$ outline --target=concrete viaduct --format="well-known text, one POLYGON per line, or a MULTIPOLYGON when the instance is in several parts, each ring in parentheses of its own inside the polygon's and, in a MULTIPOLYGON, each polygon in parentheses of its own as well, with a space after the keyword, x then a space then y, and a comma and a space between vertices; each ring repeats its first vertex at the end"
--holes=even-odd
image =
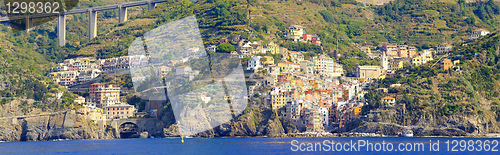
MULTIPOLYGON (((90 8, 78 9, 67 11, 58 15, 57 22, 58 20, 57 27, 57 34, 60 46, 64 46, 66 41, 66 15, 88 13, 89 15, 89 40, 91 40, 97 36, 97 12, 102 11, 115 9, 119 9, 119 22, 121 23, 127 21, 127 7, 133 7, 138 6, 147 5, 150 11, 154 9, 157 3, 167 2, 169 0, 149 0, 147 1, 141 1, 122 4, 111 5, 107 6, 94 7, 90 8)), ((0 18, 0 22, 7 22, 10 20, 19 20, 26 19, 26 28, 28 32, 32 26, 33 28, 33 19, 37 18, 41 18, 50 16, 54 16, 57 14, 38 14, 40 15, 19 16, 8 18, 10 17, 4 17, 0 18)))

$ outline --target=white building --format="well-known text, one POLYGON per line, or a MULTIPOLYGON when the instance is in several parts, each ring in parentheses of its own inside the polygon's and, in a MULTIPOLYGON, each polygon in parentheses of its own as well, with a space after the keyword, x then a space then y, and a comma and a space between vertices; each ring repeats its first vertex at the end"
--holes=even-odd
POLYGON ((428 61, 432 61, 433 59, 432 52, 433 54, 433 50, 432 48, 430 49, 426 49, 422 51, 421 56, 422 63, 427 63, 428 61))
POLYGON ((327 55, 322 55, 318 57, 315 57, 314 60, 314 66, 317 72, 321 75, 332 77, 334 73, 334 60, 327 55))
POLYGON ((74 98, 74 102, 80 104, 85 103, 85 98, 81 96, 78 96, 75 100, 74 98))
POLYGON ((382 102, 391 103, 391 104, 395 103, 395 98, 387 96, 387 97, 382 98, 382 102))
POLYGON ((300 64, 301 71, 307 74, 311 74, 311 76, 314 72, 313 73, 314 69, 313 71, 314 67, 314 63, 311 62, 306 60, 307 61, 302 61, 298 64, 300 64))
POLYGON ((451 52, 453 47, 451 47, 453 46, 447 43, 443 43, 439 45, 438 45, 437 49, 437 53, 447 53, 451 52))
POLYGON ((207 47, 207 51, 216 52, 216 46, 214 45, 210 45, 212 46, 207 47))
POLYGON ((287 38, 297 42, 300 41, 300 37, 304 34, 305 34, 305 27, 298 25, 292 25, 286 29, 284 33, 287 38))
POLYGON ((478 29, 474 31, 473 31, 470 37, 469 38, 470 40, 477 39, 481 36, 484 36, 489 34, 490 32, 488 30, 482 29, 478 29))
POLYGON ((385 52, 380 52, 383 54, 380 56, 381 62, 381 66, 383 70, 389 70, 389 62, 387 56, 385 52))
POLYGON ((248 62, 248 68, 246 69, 251 70, 249 69, 255 70, 259 70, 257 69, 262 68, 262 65, 260 60, 261 58, 261 56, 252 56, 250 60, 248 62))
POLYGON ((333 63, 333 67, 332 72, 330 75, 333 77, 338 77, 342 76, 344 72, 343 71, 343 66, 337 63, 333 63))
POLYGON ((180 66, 176 68, 176 75, 183 75, 188 73, 192 71, 191 67, 187 66, 180 66))
POLYGON ((85 69, 87 70, 82 70, 78 76, 78 82, 82 82, 89 81, 95 78, 101 74, 101 71, 98 69, 85 69))
POLYGON ((60 99, 64 93, 65 92, 56 92, 55 96, 56 96, 57 99, 60 99))

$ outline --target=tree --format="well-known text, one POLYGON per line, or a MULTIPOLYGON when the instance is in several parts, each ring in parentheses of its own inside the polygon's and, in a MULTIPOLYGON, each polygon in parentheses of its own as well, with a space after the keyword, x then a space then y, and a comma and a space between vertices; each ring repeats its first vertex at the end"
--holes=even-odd
POLYGON ((231 51, 235 51, 235 47, 231 44, 227 43, 224 43, 220 44, 218 47, 217 45, 216 51, 222 53, 230 53, 231 51))

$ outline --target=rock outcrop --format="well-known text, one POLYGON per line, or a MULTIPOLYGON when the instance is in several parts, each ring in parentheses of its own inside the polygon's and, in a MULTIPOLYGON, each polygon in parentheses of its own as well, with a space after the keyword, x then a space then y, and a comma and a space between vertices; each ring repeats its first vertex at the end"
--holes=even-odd
MULTIPOLYGON (((195 137, 202 137, 206 138, 217 137, 226 137, 249 136, 264 136, 275 137, 283 134, 290 133, 295 133, 300 132, 295 126, 284 121, 275 116, 275 113, 268 109, 251 108, 247 111, 236 120, 231 121, 209 130, 196 134, 195 137)), ((165 137, 179 137, 178 127, 175 123, 170 126, 163 130, 165 137)))
POLYGON ((94 125, 79 115, 68 112, 46 116, 36 116, 18 119, 16 118, 0 120, 2 124, 0 127, 0 141, 42 141, 58 139, 70 140, 83 139, 107 139, 114 138, 114 136, 100 130, 94 125))

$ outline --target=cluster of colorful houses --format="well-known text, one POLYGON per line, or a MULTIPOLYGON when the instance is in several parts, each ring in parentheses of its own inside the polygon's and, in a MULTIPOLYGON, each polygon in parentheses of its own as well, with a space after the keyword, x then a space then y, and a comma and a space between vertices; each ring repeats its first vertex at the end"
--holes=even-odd
POLYGON ((107 86, 101 83, 95 83, 90 85, 89 90, 89 95, 87 98, 80 96, 74 100, 75 102, 83 106, 77 111, 81 114, 87 117, 91 120, 100 121, 108 119, 112 119, 127 118, 133 116, 137 113, 135 106, 124 103, 120 101, 120 87, 114 87, 111 85, 107 86))
MULTIPOLYGON (((436 49, 432 48, 428 49, 424 49, 418 53, 415 47, 405 45, 389 44, 382 45, 381 51, 377 51, 377 57, 380 61, 380 66, 357 66, 354 74, 357 78, 370 80, 371 79, 384 78, 388 75, 394 75, 395 71, 402 69, 406 66, 419 66, 430 61, 434 60, 433 56, 447 54, 451 52, 453 48, 453 46, 447 43, 443 43, 438 45, 436 49)), ((453 68, 453 64, 459 63, 459 60, 453 60, 446 58, 439 60, 440 65, 443 70, 447 70, 453 68)), ((372 53, 369 47, 361 47, 361 50, 368 53, 372 53)))
POLYGON ((48 77, 50 77, 54 83, 65 86, 68 86, 83 82, 89 81, 95 78, 104 72, 108 72, 120 69, 126 69, 148 65, 148 57, 143 55, 136 55, 132 56, 125 56, 114 58, 103 59, 87 58, 89 57, 81 58, 67 59, 60 63, 55 67, 51 68, 50 72, 48 73, 48 77))
POLYGON ((290 51, 280 46, 276 52, 283 55, 282 60, 276 61, 270 56, 252 56, 248 63, 247 69, 251 70, 255 73, 262 73, 263 78, 255 79, 250 79, 257 83, 253 86, 249 86, 249 96, 263 96, 265 102, 282 117, 286 119, 305 131, 322 131, 333 130, 341 128, 353 118, 358 117, 364 103, 362 100, 364 91, 362 90, 364 83, 354 78, 342 78, 344 74, 343 66, 337 63, 329 55, 321 55, 313 57, 309 60, 306 60, 301 52, 294 51, 290 51), (269 89, 260 89, 260 87, 264 87, 269 89))
MULTIPOLYGON (((443 43, 437 46, 436 49, 431 48, 418 51, 416 47, 406 45, 388 44, 383 45, 377 53, 380 60, 380 66, 356 66, 354 73, 354 77, 345 77, 345 72, 342 65, 338 64, 330 56, 323 54, 306 60, 301 51, 290 51, 271 42, 266 46, 270 49, 264 52, 282 55, 282 60, 275 61, 273 56, 263 56, 258 53, 251 53, 249 62, 247 64, 247 69, 252 70, 256 73, 262 73, 262 79, 253 79, 257 84, 249 87, 249 95, 256 97, 264 96, 266 102, 281 116, 306 131, 331 131, 341 129, 354 118, 360 117, 361 107, 366 104, 364 97, 365 92, 363 88, 368 85, 372 79, 382 79, 388 76, 394 75, 395 72, 405 67, 404 65, 419 66, 434 60, 434 56, 447 54, 452 51, 453 46, 447 43, 443 43), (263 89, 259 87, 269 88, 263 89)), ((453 60, 446 57, 438 61, 442 70, 448 70, 453 68, 454 64, 459 63, 459 60, 453 60)), ((396 101, 395 97, 387 96, 380 101, 393 105, 396 101)), ((287 30, 287 33, 300 33, 300 26, 293 26, 287 30)), ((369 53, 376 48, 363 47, 359 50, 369 53)))
MULTIPOLYGON (((328 55, 323 54, 306 59, 301 51, 292 51, 271 42, 263 46, 257 41, 246 41, 237 37, 227 41, 237 44, 236 50, 231 52, 231 56, 241 58, 249 57, 246 68, 250 72, 258 75, 254 78, 247 78, 255 83, 248 86, 248 98, 262 101, 271 108, 281 117, 292 123, 304 131, 331 131, 340 130, 355 118, 364 117, 361 113, 362 107, 367 104, 364 98, 365 89, 372 79, 382 79, 398 70, 403 68, 406 64, 417 66, 434 60, 433 56, 451 52, 453 48, 450 44, 445 43, 438 45, 436 49, 426 49, 419 51, 413 46, 390 44, 383 45, 377 53, 380 60, 380 66, 356 66, 353 77, 346 77, 343 66, 328 55), (278 61, 272 55, 278 54, 282 55, 278 61)), ((84 82, 96 77, 103 71, 112 71, 118 69, 126 69, 148 65, 148 57, 140 55, 97 60, 90 58, 79 58, 66 60, 50 71, 49 75, 56 83, 67 86, 80 82, 84 82)), ((94 120, 117 118, 124 118, 132 116, 137 112, 136 107, 120 102, 120 87, 106 86, 100 83, 90 85, 88 98, 79 97, 76 102, 84 105, 80 112, 94 120)), ((175 69, 177 75, 191 79, 200 72, 194 71, 188 66, 176 66, 179 62, 172 60, 169 65, 155 68, 155 75, 161 77, 165 76, 175 69)), ((306 42, 321 45, 319 37, 305 33, 305 28, 297 25, 292 25, 284 32, 288 39, 299 42, 306 42)), ((442 69, 447 70, 452 68, 458 62, 446 58, 439 61, 442 69)), ((382 102, 394 104, 396 100, 391 96, 382 97, 382 102)), ((360 50, 371 54, 373 48, 361 46, 360 50)), ((216 52, 216 46, 208 46, 206 50, 216 52)), ((139 77, 131 80, 144 80, 139 77)))

